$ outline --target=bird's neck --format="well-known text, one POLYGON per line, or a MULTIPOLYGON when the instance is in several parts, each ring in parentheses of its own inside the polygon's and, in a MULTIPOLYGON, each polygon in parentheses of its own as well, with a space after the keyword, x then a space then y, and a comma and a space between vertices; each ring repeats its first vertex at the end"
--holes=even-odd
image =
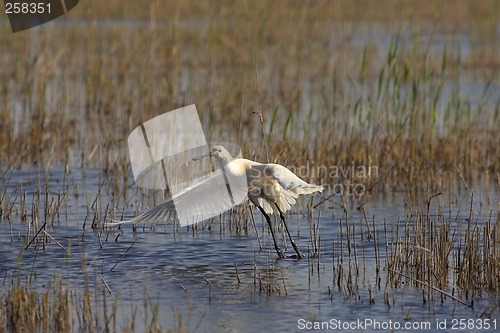
POLYGON ((221 168, 225 168, 232 160, 225 159, 221 159, 220 158, 219 163, 221 167, 221 168))
POLYGON ((241 159, 234 159, 225 164, 224 165, 221 161, 221 168, 225 171, 230 173, 231 175, 236 176, 240 176, 245 175, 245 173, 248 168, 247 163, 245 163, 249 160, 241 159))

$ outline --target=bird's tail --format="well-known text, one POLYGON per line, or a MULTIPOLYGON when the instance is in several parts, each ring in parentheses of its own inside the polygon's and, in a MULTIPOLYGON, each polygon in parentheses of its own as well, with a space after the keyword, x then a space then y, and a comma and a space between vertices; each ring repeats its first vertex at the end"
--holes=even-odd
MULTIPOLYGON (((299 195, 311 194, 312 193, 319 192, 321 193, 324 187, 322 186, 311 184, 306 185, 286 190, 286 189, 281 190, 281 195, 277 199, 276 204, 283 213, 291 209, 291 207, 295 204, 297 199, 299 195)), ((259 205, 263 208, 265 212, 269 214, 278 213, 278 212, 273 205, 268 203, 265 199, 259 197, 259 205)))

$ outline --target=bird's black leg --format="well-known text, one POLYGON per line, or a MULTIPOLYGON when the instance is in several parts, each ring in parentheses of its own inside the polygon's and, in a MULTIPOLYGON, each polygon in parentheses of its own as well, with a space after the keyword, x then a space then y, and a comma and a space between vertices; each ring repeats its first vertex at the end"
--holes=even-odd
POLYGON ((302 254, 302 253, 298 247, 295 243, 288 229, 285 219, 284 215, 280 208, 279 208, 277 204, 276 206, 280 214, 280 217, 283 222, 284 226, 289 238, 293 248, 295 251, 298 257, 298 259, 302 259, 306 257, 302 254))
POLYGON ((269 226, 274 243, 275 249, 280 259, 281 258, 287 258, 279 247, 277 242, 269 215, 265 212, 263 208, 259 206, 257 206, 266 219, 269 226))

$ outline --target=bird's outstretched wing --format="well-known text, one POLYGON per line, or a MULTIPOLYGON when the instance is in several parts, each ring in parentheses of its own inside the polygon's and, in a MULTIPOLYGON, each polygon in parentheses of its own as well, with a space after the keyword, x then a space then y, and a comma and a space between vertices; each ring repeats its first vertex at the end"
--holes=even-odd
POLYGON ((246 177, 232 177, 227 174, 223 174, 220 170, 210 177, 186 189, 170 198, 165 202, 152 208, 141 214, 129 220, 119 221, 113 220, 104 224, 109 227, 129 223, 150 223, 164 221, 178 222, 182 226, 197 223, 220 214, 243 202, 247 197, 247 186, 246 177))
POLYGON ((272 177, 278 182, 283 189, 290 191, 296 194, 310 194, 316 192, 320 192, 323 190, 323 186, 308 183, 304 181, 287 168, 281 165, 277 164, 267 164, 270 168, 272 177))

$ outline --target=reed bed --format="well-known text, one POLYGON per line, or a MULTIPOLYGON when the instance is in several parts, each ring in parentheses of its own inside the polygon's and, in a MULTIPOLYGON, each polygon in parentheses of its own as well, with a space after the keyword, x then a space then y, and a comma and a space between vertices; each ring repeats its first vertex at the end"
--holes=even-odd
MULTIPOLYGON (((456 179, 459 171, 469 182, 485 174, 494 179, 499 174, 498 158, 500 154, 496 133, 500 122, 500 103, 494 91, 498 88, 499 67, 495 25, 498 20, 495 1, 464 1, 462 7, 443 0, 439 5, 405 3, 404 15, 400 17, 401 4, 387 5, 388 10, 377 10, 371 3, 340 2, 333 6, 318 2, 294 2, 288 6, 248 2, 229 4, 214 2, 211 6, 187 4, 170 5, 157 2, 137 8, 137 4, 122 5, 118 11, 96 11, 92 2, 75 10, 72 19, 81 19, 84 27, 73 27, 69 17, 64 30, 54 26, 28 33, 2 36, 6 51, 1 72, 3 108, 0 113, 2 165, 17 168, 23 165, 79 167, 96 166, 115 173, 118 179, 129 180, 125 137, 141 122, 180 106, 196 103, 208 140, 225 140, 239 143, 245 154, 264 161, 266 155, 281 163, 303 167, 308 161, 318 166, 376 166, 380 171, 372 189, 438 186, 449 173, 456 179), (381 27, 384 19, 398 17, 400 29, 383 36, 379 45, 363 39, 363 35, 354 35, 351 16, 357 13, 371 18, 360 22, 365 32, 381 27), (461 41, 466 33, 475 46, 466 48, 461 41), (471 92, 463 82, 481 82, 471 92), (126 28, 118 22, 125 17, 131 20, 126 28), (263 151, 263 133, 268 151, 263 151), (104 17, 109 17, 110 24, 103 24, 104 17), (426 19, 434 23, 428 29, 426 19), (258 114, 263 117, 263 129, 258 114), (254 23, 255 16, 263 18, 254 23), (412 20, 423 23, 411 25, 412 20)), ((311 175, 315 182, 331 184, 336 181, 324 174, 311 175)))
MULTIPOLYGON (((94 290, 87 285, 83 291, 73 290, 69 285, 69 281, 57 276, 43 291, 19 280, 12 281, 11 285, 4 285, 6 290, 0 298, 1 305, 0 314, 0 332, 24 332, 28 331, 37 332, 135 332, 139 325, 140 331, 151 332, 165 332, 158 320, 158 307, 145 292, 144 308, 140 309, 137 305, 124 322, 117 322, 119 310, 116 301, 108 300, 107 291, 100 296, 96 295, 94 290), (145 319, 138 320, 139 315, 145 315, 145 319), (140 327, 138 321, 145 321, 140 327)), ((180 316, 177 323, 167 332, 185 332, 186 323, 180 316)))
MULTIPOLYGON (((381 220, 377 221, 365 218, 353 219, 347 211, 338 221, 338 233, 330 240, 321 242, 320 252, 323 257, 333 261, 326 266, 332 269, 331 279, 327 287, 331 303, 336 299, 352 300, 367 304, 384 304, 390 309, 405 302, 398 293, 410 289, 416 289, 421 292, 423 304, 442 304, 446 302, 454 302, 459 306, 477 309, 477 315, 486 318, 495 318, 499 310, 498 305, 500 254, 498 247, 498 239, 500 224, 500 215, 494 213, 486 220, 481 221, 470 210, 470 215, 449 216, 442 213, 434 215, 426 211, 409 209, 406 215, 393 221, 381 220), (488 306, 475 307, 477 300, 492 298, 488 306)), ((310 278, 316 274, 321 275, 326 263, 320 263, 320 258, 310 258, 310 278)))

